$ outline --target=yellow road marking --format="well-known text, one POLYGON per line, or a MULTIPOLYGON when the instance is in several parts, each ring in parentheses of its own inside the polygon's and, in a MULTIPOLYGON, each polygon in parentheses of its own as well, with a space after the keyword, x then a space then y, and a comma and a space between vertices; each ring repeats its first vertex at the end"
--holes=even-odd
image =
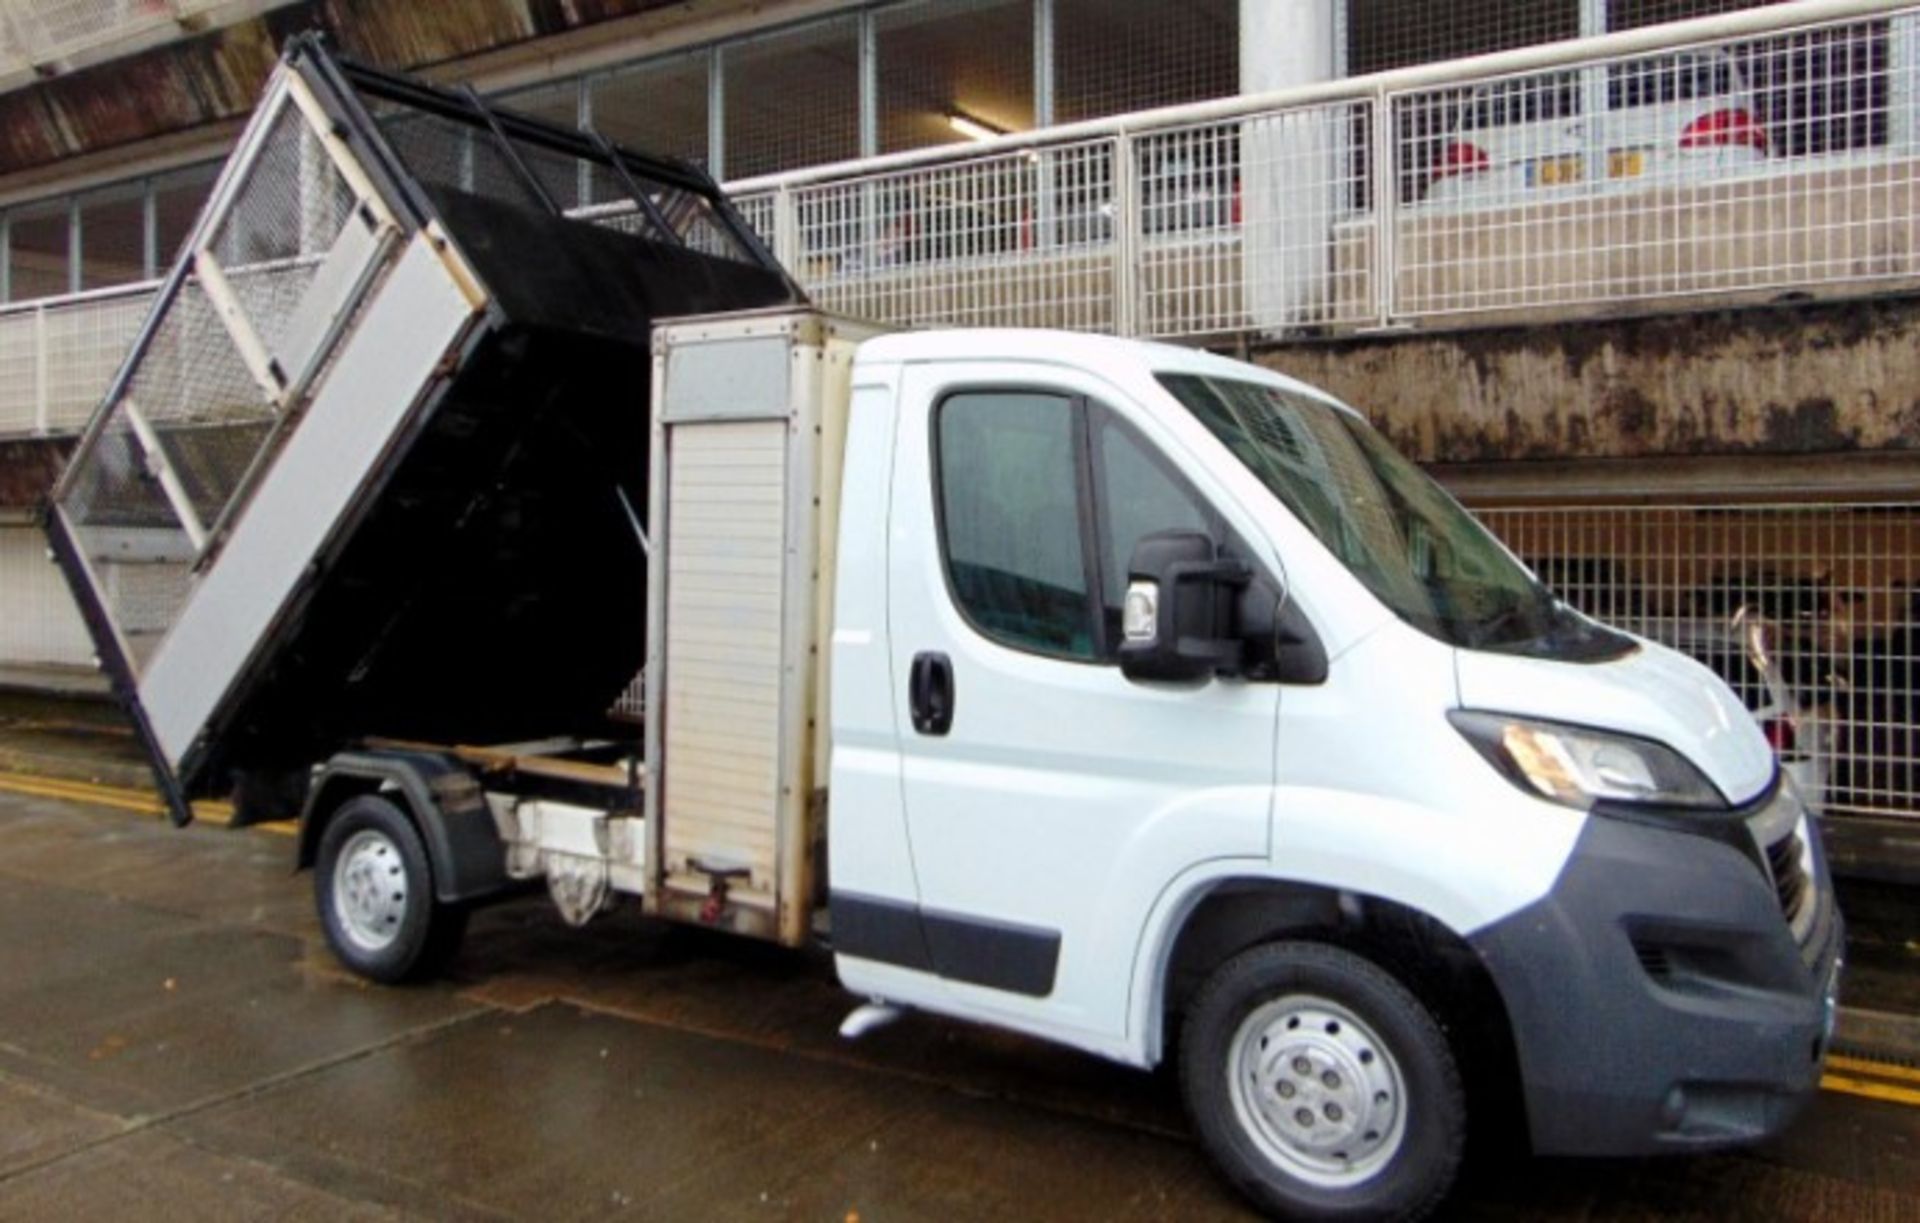
POLYGON ((46 797, 91 803, 148 814, 161 814, 164 806, 155 798, 146 797, 131 791, 123 791, 117 794, 90 794, 77 791, 64 786, 41 784, 39 780, 27 781, 12 776, 0 777, 0 790, 40 797, 46 797))
POLYGON ((1821 1087, 1825 1090, 1920 1108, 1920 1090, 1840 1074, 1828 1073, 1821 1078, 1821 1087))
POLYGON ((1920 1085, 1920 1070, 1896 1064, 1876 1062, 1842 1055, 1830 1054, 1826 1060, 1827 1068, 1847 1074, 1891 1080, 1920 1085))
MULTIPOLYGON (((145 814, 165 814, 165 805, 158 795, 149 791, 65 779, 0 772, 0 790, 40 797, 85 803, 145 814)), ((234 813, 232 804, 224 802, 206 801, 193 804, 196 818, 218 826, 230 826, 234 813)), ((254 827, 280 835, 294 835, 298 826, 292 819, 260 823, 254 827)))

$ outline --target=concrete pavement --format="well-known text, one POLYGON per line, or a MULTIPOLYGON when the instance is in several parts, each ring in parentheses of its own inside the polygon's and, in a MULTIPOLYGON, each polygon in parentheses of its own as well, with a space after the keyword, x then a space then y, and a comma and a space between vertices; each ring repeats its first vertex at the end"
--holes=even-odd
MULTIPOLYGON (((585 1218, 734 1219, 1245 1218, 1188 1138, 1170 1082, 1003 1034, 913 1016, 854 1045, 833 1034, 848 1005, 823 961, 614 915, 581 932, 564 928, 538 897, 479 914, 450 980, 416 989, 375 989, 339 972, 318 939, 307 878, 289 875, 290 840, 272 831, 169 830, 153 816, 38 795, 0 792, 0 1217, 585 1218)), ((1691 1160, 1573 1163, 1479 1151, 1454 1212, 1459 1218, 1673 1218, 1920 1219, 1920 1082, 1884 1077, 1891 1101, 1826 1092, 1792 1135, 1762 1152, 1691 1160)))

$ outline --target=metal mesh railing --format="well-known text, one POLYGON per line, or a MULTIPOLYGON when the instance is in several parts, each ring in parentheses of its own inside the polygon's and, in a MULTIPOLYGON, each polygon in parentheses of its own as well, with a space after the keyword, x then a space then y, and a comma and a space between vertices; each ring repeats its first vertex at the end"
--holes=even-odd
MULTIPOLYGON (((860 180, 808 188, 793 192, 795 270, 822 306, 836 311, 909 325, 993 325, 1105 330, 1117 328, 1113 142, 1099 141, 989 157, 860 180)), ((776 218, 776 241, 784 236, 776 218)))
POLYGON ((1912 234, 1920 209, 1920 172, 1903 112, 1890 110, 1889 96, 1910 92, 1919 63, 1887 61, 1888 22, 1867 21, 1600 61, 1581 66, 1395 95, 1395 151, 1402 214, 1396 226, 1396 314, 1424 316, 1666 299, 1696 294, 1920 278, 1920 250, 1912 234))
POLYGON ((771 248, 775 240, 776 195, 770 192, 733 197, 733 202, 742 219, 759 238, 771 248))
POLYGON ((1823 794, 1827 811, 1859 815, 1920 816, 1920 509, 1920 503, 1685 506, 1500 507, 1476 510, 1477 515, 1567 601, 1605 621, 1694 655, 1729 682, 1762 721, 1777 749, 1823 794))
POLYGON ((74 432, 83 426, 104 396, 152 302, 153 286, 138 285, 66 298, 50 299, 0 310, 0 436, 74 432))
POLYGON ((1374 107, 1363 100, 1275 110, 1226 121, 1170 128, 1142 134, 1134 141, 1136 174, 1130 216, 1137 218, 1136 323, 1141 334, 1167 336, 1361 324, 1375 316, 1375 234, 1360 140, 1374 107))
POLYGON ((1013 138, 1002 147, 940 149, 743 183, 754 201, 791 197, 796 223, 773 228, 776 252, 825 303, 893 324, 1027 322, 1153 336, 1425 326, 1661 308, 1695 300, 1760 301, 1795 292, 1872 292, 1920 283, 1920 6, 1791 3, 1612 36, 1536 46, 1469 63, 1431 64, 1315 87, 1312 100, 1225 101, 1013 138))

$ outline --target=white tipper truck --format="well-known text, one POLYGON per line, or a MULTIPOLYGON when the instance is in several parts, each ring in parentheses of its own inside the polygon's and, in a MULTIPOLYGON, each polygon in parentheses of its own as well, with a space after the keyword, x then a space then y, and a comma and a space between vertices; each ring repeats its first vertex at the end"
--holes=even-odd
POLYGON ((454 948, 472 906, 543 883, 568 923, 629 902, 658 917, 831 952, 858 1031, 912 1009, 999 1026, 1145 1068, 1176 1058, 1195 1132, 1227 1177, 1260 1207, 1289 1216, 1415 1218, 1447 1193, 1475 1112, 1520 1109, 1535 1150, 1566 1155, 1690 1151, 1756 1141, 1782 1129, 1815 1088, 1831 1029, 1842 939, 1817 825, 1740 702, 1704 667, 1570 610, 1354 411, 1295 381, 1198 350, 1018 329, 891 334, 815 311, 703 173, 338 60, 303 41, 292 46, 54 497, 48 534, 178 819, 196 794, 236 792, 243 820, 296 806, 325 937, 353 971, 383 982, 429 974, 454 948))

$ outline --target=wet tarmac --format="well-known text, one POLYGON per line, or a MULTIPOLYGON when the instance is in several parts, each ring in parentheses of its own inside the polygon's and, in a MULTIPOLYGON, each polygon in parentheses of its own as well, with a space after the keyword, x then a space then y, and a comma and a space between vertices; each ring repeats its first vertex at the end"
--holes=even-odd
MULTIPOLYGON (((0 1217, 828 1219, 1200 1219, 1248 1217, 1190 1141, 1170 1081, 999 1033, 914 1016, 850 1045, 834 1034, 848 1006, 825 961, 614 915, 583 931, 568 930, 536 896, 479 914, 450 980, 411 989, 372 988, 340 972, 318 940, 308 878, 290 875, 291 840, 272 831, 170 830, 149 816, 0 791, 0 1217)), ((1920 1106, 1824 1092, 1793 1133, 1763 1150, 1714 1158, 1586 1162, 1529 1160, 1496 1145, 1477 1151, 1452 1216, 1465 1219, 1920 1219, 1920 1106)))

